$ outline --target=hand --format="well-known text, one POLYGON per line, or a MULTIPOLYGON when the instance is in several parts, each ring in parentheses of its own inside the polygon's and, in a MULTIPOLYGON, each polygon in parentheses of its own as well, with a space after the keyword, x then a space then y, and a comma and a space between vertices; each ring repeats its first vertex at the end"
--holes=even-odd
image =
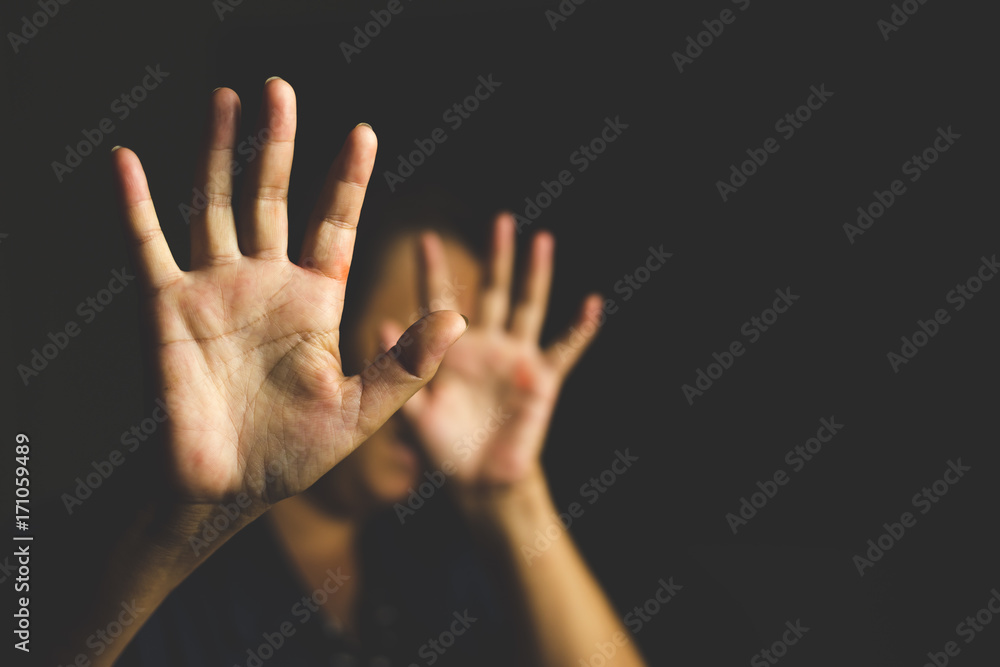
MULTIPOLYGON (((575 324, 559 341, 543 351, 538 343, 546 312, 552 274, 554 238, 544 231, 534 236, 523 289, 508 323, 514 248, 515 220, 507 213, 496 219, 487 278, 478 314, 465 335, 448 353, 433 381, 414 395, 403 407, 402 414, 426 448, 432 465, 439 469, 446 465, 454 465, 453 481, 461 487, 508 487, 540 475, 540 452, 563 380, 596 334, 603 304, 600 295, 590 295, 583 303, 575 324)), ((438 235, 428 233, 420 241, 426 277, 419 281, 424 307, 444 292, 450 278, 443 246, 438 235)), ((387 347, 400 336, 401 326, 390 321, 382 324, 382 346, 387 347)))
POLYGON ((277 78, 266 82, 259 126, 267 129, 262 150, 249 165, 237 223, 231 205, 233 185, 230 167, 239 124, 240 100, 231 89, 219 89, 213 93, 210 123, 195 182, 209 204, 191 220, 191 265, 188 271, 179 270, 159 226, 142 167, 134 152, 120 148, 112 154, 125 220, 125 232, 141 282, 159 396, 166 404, 165 448, 172 484, 182 503, 212 503, 246 492, 263 509, 303 490, 349 454, 433 376, 444 353, 467 327, 461 316, 447 311, 432 313, 414 327, 413 343, 387 364, 359 376, 345 377, 342 371, 339 327, 359 216, 378 145, 372 128, 360 125, 351 132, 331 168, 322 193, 309 222, 299 264, 287 258, 287 200, 296 122, 295 94, 288 83, 277 78))

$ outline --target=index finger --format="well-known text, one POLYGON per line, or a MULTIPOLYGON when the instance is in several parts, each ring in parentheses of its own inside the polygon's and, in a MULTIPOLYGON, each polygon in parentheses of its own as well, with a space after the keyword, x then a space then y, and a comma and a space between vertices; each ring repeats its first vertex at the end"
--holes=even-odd
POLYGON ((420 251, 418 258, 418 290, 420 306, 427 312, 452 308, 453 304, 447 293, 447 286, 449 282, 447 260, 443 243, 440 236, 432 231, 421 234, 418 240, 420 251))

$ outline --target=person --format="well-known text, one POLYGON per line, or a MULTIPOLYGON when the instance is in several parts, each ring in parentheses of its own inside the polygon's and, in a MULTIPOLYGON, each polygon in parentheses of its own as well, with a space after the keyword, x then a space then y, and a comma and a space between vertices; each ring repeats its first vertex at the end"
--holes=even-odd
POLYGON ((509 213, 496 216, 486 266, 458 239, 433 232, 409 232, 384 241, 375 278, 350 324, 341 319, 360 213, 376 154, 376 135, 365 123, 353 128, 330 170, 308 227, 298 263, 287 258, 287 200, 296 123, 295 95, 290 84, 274 76, 266 82, 259 126, 268 130, 260 155, 249 165, 236 217, 230 166, 240 118, 240 98, 227 87, 213 91, 207 138, 195 179, 207 203, 191 220, 191 269, 180 270, 161 231, 140 160, 128 148, 115 148, 112 157, 130 249, 142 288, 155 390, 167 414, 162 441, 164 491, 135 501, 138 509, 111 549, 89 611, 77 620, 55 656, 70 665, 83 654, 91 664, 196 665, 580 665, 602 650, 602 664, 630 666, 646 664, 568 534, 561 529, 540 458, 561 385, 597 332, 603 302, 598 294, 585 298, 573 326, 548 348, 539 346, 553 270, 554 239, 547 231, 534 234, 520 292, 512 299, 516 229, 509 213), (126 613, 113 638, 94 641, 93 629, 126 613))

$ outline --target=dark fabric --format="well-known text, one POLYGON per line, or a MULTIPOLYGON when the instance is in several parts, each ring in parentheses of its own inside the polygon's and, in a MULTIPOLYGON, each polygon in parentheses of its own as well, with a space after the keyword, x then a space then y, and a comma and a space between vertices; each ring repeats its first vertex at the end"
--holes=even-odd
MULTIPOLYGON (((359 620, 360 646, 353 646, 328 622, 323 612, 313 612, 302 601, 313 593, 304 589, 274 536, 267 517, 257 520, 227 543, 165 600, 137 635, 116 664, 120 666, 167 667, 312 667, 409 667, 419 665, 512 665, 507 649, 511 643, 490 584, 477 563, 471 544, 464 535, 449 531, 403 527, 391 512, 371 522, 362 537, 363 583, 360 593, 359 620)), ((337 566, 331 563, 330 588, 336 585, 337 566)))

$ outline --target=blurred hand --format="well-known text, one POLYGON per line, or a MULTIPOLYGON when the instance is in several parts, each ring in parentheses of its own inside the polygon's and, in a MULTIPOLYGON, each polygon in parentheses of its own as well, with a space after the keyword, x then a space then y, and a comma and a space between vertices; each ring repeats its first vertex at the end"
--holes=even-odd
MULTIPOLYGON (((534 236, 522 289, 511 314, 511 278, 514 261, 515 220, 507 213, 496 219, 487 278, 478 313, 465 335, 449 352, 433 381, 414 395, 403 407, 402 414, 425 447, 433 467, 454 466, 453 481, 461 490, 482 487, 506 487, 539 477, 542 446, 562 383, 596 333, 603 303, 600 295, 591 295, 584 301, 574 326, 549 348, 543 350, 538 343, 545 316, 552 275, 554 238, 544 231, 534 236)), ((442 240, 430 232, 420 239, 424 275, 420 281, 422 302, 425 307, 445 292, 450 279, 442 240)), ((399 324, 389 321, 381 326, 382 347, 390 347, 403 331, 399 324)))
POLYGON ((289 83, 274 78, 265 84, 259 127, 267 129, 261 152, 249 163, 238 219, 232 208, 232 164, 240 116, 240 100, 231 89, 218 89, 212 96, 211 117, 195 183, 209 204, 191 220, 191 270, 180 271, 161 232, 140 160, 128 149, 115 150, 113 159, 125 220, 125 232, 143 287, 144 309, 150 325, 149 347, 157 375, 157 389, 169 415, 164 433, 171 481, 182 502, 213 503, 245 491, 261 508, 304 490, 359 445, 434 375, 443 354, 467 327, 460 315, 444 311, 430 314, 414 329, 412 345, 380 370, 346 378, 342 372, 339 327, 359 216, 376 154, 377 139, 369 126, 355 127, 332 166, 308 226, 299 265, 287 259, 287 198, 296 124, 295 95, 289 83))

